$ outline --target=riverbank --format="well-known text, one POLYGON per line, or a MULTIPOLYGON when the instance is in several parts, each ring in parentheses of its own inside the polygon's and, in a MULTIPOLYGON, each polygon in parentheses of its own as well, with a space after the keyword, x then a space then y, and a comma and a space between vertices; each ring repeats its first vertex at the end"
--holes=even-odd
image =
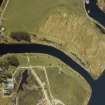
POLYGON ((56 3, 50 4, 48 0, 45 1, 48 3, 49 7, 45 7, 45 3, 44 1, 43 6, 39 9, 40 3, 32 0, 31 4, 27 3, 26 7, 23 10, 23 5, 19 5, 24 3, 24 0, 20 1, 10 1, 10 2, 7 8, 8 8, 4 15, 5 20, 4 21, 3 26, 6 28, 4 36, 8 37, 5 43, 28 43, 24 41, 17 41, 9 37, 11 32, 19 32, 23 31, 29 33, 29 34, 31 38, 31 43, 38 43, 43 44, 50 45, 59 49, 63 51, 69 55, 74 57, 79 64, 81 64, 95 79, 99 77, 103 71, 105 66, 104 67, 105 61, 104 62, 105 57, 104 55, 105 47, 105 38, 104 33, 101 33, 101 32, 96 26, 93 22, 88 19, 85 13, 84 7, 83 0, 77 1, 79 0, 70 1, 72 0, 66 1, 62 0, 61 2, 57 1, 56 3), (37 10, 33 12, 29 12, 34 8, 37 10), (27 7, 31 7, 29 6, 34 7, 30 8, 27 11, 27 7), (35 7, 34 5, 35 3, 39 5, 35 7), (21 7, 21 13, 19 10, 21 7), (40 12, 37 14, 38 10, 40 12), (75 7, 76 4, 76 9, 75 7), (10 8, 13 7, 12 9, 10 8), (78 13, 77 11, 78 8, 78 13), (38 21, 36 20, 39 19, 38 21))

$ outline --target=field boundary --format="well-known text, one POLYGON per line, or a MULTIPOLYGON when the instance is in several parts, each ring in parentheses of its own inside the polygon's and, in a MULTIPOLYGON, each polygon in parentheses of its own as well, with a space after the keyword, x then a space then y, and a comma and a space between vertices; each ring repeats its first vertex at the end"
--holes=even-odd
POLYGON ((0 7, 1 7, 2 10, 5 6, 7 1, 7 0, 3 0, 0 7))

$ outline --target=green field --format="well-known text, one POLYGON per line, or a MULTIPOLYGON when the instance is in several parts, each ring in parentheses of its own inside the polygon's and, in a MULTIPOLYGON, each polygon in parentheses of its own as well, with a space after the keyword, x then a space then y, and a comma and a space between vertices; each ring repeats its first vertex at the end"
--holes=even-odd
MULTIPOLYGON (((24 0, 10 0, 6 10, 4 14, 4 24, 3 24, 6 28, 8 33, 18 31, 32 32, 33 34, 36 31, 37 27, 43 18, 44 19, 48 14, 49 10, 51 10, 53 8, 57 7, 59 5, 66 4, 68 4, 66 5, 71 4, 71 0, 42 0, 44 1, 38 0, 26 0, 28 1, 24 0)), ((75 1, 77 0, 73 0, 75 1)))
MULTIPOLYGON (((42 0, 44 1, 38 0, 26 0, 28 1, 22 0, 10 0, 6 10, 4 14, 4 18, 3 25, 6 29, 6 31, 7 37, 12 32, 26 32, 36 34, 36 36, 31 36, 32 41, 30 42, 34 43, 38 43, 47 44, 54 46, 62 50, 68 54, 72 54, 74 58, 88 70, 94 78, 96 78, 100 76, 100 75, 103 71, 105 67, 105 54, 104 56, 105 48, 105 35, 101 31, 87 16, 84 9, 83 0, 42 0)), ((17 42, 10 39, 9 38, 9 43, 13 42, 17 42)))
MULTIPOLYGON (((42 101, 44 103, 40 105, 48 105, 48 102, 47 104, 43 104, 47 102, 43 90, 42 92, 42 87, 38 81, 37 77, 35 76, 35 72, 36 74, 42 83, 47 94, 48 99, 52 102, 57 102, 61 105, 87 105, 89 99, 91 95, 91 88, 84 78, 72 69, 66 65, 58 59, 49 55, 45 54, 41 54, 35 53, 37 54, 15 54, 19 60, 19 66, 16 68, 14 68, 13 77, 15 78, 16 82, 15 90, 14 91, 18 100, 18 105, 26 105, 27 102, 27 105, 33 105, 42 101), (21 90, 17 93, 18 88, 20 83, 22 74, 24 70, 28 70, 28 73, 27 84, 23 84, 23 90, 21 90), (25 60, 26 64, 21 62, 25 60), (62 102, 63 104, 60 103, 62 102), (30 68, 31 67, 33 68, 30 68)), ((9 55, 5 55, 2 57, 10 56, 10 54, 9 55)), ((11 98, 12 100, 12 97, 11 98)))

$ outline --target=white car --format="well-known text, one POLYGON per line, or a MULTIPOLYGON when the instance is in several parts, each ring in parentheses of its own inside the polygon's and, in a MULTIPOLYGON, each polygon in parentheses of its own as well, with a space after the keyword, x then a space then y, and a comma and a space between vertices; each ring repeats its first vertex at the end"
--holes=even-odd
POLYGON ((88 4, 90 3, 90 0, 85 0, 85 3, 88 4))

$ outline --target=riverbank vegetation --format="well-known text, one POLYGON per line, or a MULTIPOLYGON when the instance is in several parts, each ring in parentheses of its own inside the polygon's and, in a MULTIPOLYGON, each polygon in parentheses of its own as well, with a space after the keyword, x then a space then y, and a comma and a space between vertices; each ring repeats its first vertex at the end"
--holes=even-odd
POLYGON ((101 10, 103 10, 105 13, 105 0, 97 0, 97 4, 101 10))

